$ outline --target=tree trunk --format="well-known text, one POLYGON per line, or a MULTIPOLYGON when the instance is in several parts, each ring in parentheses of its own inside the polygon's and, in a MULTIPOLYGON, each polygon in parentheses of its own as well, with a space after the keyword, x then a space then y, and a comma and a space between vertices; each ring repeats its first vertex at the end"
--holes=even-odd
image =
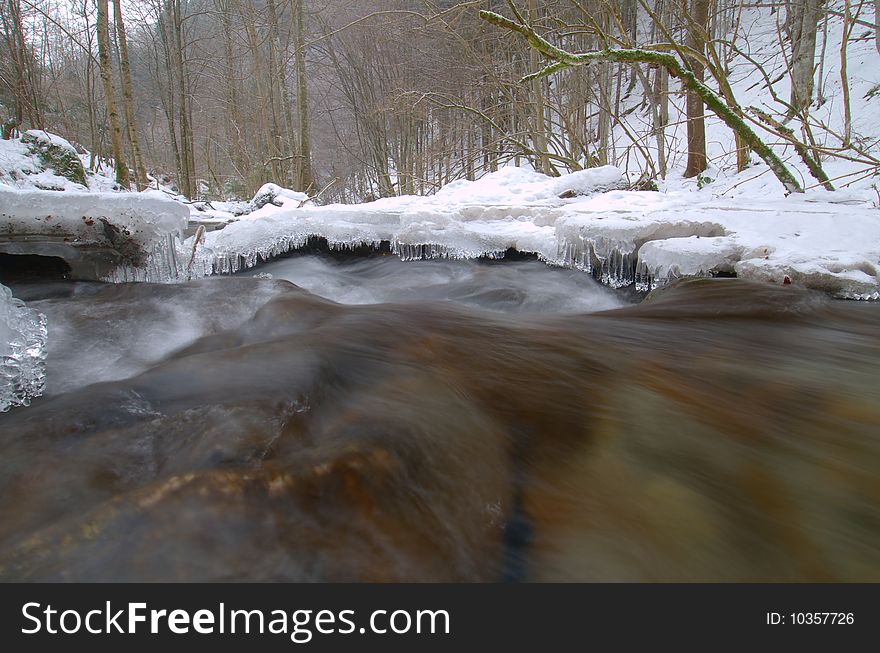
POLYGON ((297 177, 298 190, 305 192, 314 185, 314 176, 311 157, 310 122, 308 99, 308 90, 305 55, 304 0, 297 0, 295 9, 296 15, 295 62, 297 85, 297 123, 299 138, 297 177))
POLYGON ((196 194, 193 138, 189 113, 189 104, 187 94, 187 77, 183 47, 183 20, 180 0, 166 0, 171 6, 171 44, 172 60, 176 73, 178 101, 177 102, 181 165, 183 175, 181 181, 181 191, 187 198, 194 199, 196 194))
POLYGON ((266 172, 266 160, 272 157, 271 128, 271 118, 269 114, 267 103, 269 95, 266 85, 264 59, 260 49, 261 40, 256 27, 256 18, 253 0, 238 2, 253 63, 253 82, 256 90, 255 97, 257 104, 256 127, 254 137, 258 165, 252 172, 253 176, 250 183, 251 190, 255 190, 268 180, 266 172))
POLYGON ((599 88, 598 101, 598 165, 606 165, 610 163, 609 154, 610 147, 609 143, 611 128, 611 112, 609 104, 608 89, 612 82, 611 73, 611 66, 608 64, 604 64, 599 68, 598 77, 598 84, 599 88))
POLYGON ((16 126, 20 126, 26 121, 31 128, 42 128, 44 122, 42 112, 39 89, 38 72, 25 35, 20 0, 8 0, 0 6, 0 20, 3 38, 6 43, 13 70, 13 79, 8 82, 13 94, 15 109, 14 119, 16 126))
POLYGON ((846 0, 843 12, 844 16, 842 40, 840 51, 840 71, 842 94, 844 117, 844 122, 843 147, 849 147, 852 139, 852 122, 851 105, 847 66, 847 58, 848 44, 852 29, 853 24, 850 9, 850 0, 846 0))
MULTIPOLYGON (((543 80, 535 78, 531 83, 531 100, 530 105, 532 110, 528 122, 532 125, 531 132, 531 139, 536 155, 536 166, 539 171, 552 176, 555 172, 546 154, 548 150, 545 114, 546 110, 543 86, 543 80)), ((529 0, 528 13, 530 20, 534 23, 538 18, 537 0, 529 0)), ((529 51, 530 64, 533 68, 539 64, 540 58, 539 53, 533 49, 529 51)))
POLYGON ((134 165, 135 181, 138 190, 144 190, 148 184, 147 173, 142 159, 133 103, 131 75, 125 30, 121 8, 121 0, 114 0, 114 9, 115 25, 120 55, 120 68, 122 84, 123 106, 134 165))
POLYGON ((109 31, 109 13, 108 0, 97 0, 97 31, 100 71, 104 92, 114 157, 116 164, 116 177, 117 183, 126 188, 130 187, 129 173, 124 157, 122 133, 116 100, 110 52, 109 31))
MULTIPOLYGON (((706 169, 707 165, 705 124, 704 115, 704 101, 694 89, 688 89, 686 103, 687 121, 688 157, 684 174, 686 178, 695 177, 706 169)), ((705 44, 708 26, 710 0, 693 0, 688 32, 688 47, 701 54, 705 53, 706 49, 705 44)), ((690 62, 690 67, 695 79, 701 83, 704 78, 704 67, 702 63, 693 58, 690 62)))
POLYGON ((178 182, 178 192, 185 173, 182 164, 181 149, 178 137, 175 114, 174 69, 172 62, 171 11, 167 0, 163 10, 159 11, 158 29, 162 46, 162 51, 165 68, 164 80, 159 64, 157 53, 156 78, 160 86, 160 100, 168 129, 174 164, 178 182))
POLYGON ((231 0, 216 0, 221 19, 224 41, 224 56, 225 62, 224 79, 226 88, 227 116, 228 124, 226 129, 229 157, 236 175, 244 179, 246 175, 240 130, 241 126, 238 89, 236 79, 236 68, 233 55, 231 17, 231 0))
POLYGON ((812 101, 813 91, 816 41, 823 0, 790 0, 789 7, 791 14, 788 20, 790 25, 792 46, 791 53, 791 87, 790 104, 794 112, 801 113, 808 109, 812 101))
POLYGON ((282 75, 279 60, 279 43, 277 14, 274 0, 267 0, 266 6, 268 11, 268 84, 270 115, 271 119, 270 150, 272 176, 274 182, 284 184, 286 176, 283 163, 283 149, 281 130, 281 85, 282 75))

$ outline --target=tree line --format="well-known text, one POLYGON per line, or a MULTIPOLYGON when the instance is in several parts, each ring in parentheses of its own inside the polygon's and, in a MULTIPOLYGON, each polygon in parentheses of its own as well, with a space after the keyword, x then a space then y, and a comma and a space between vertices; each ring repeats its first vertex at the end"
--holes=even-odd
POLYGON ((644 180, 664 178, 675 167, 694 178, 707 168, 706 110, 718 116, 733 132, 735 165, 742 171, 756 156, 767 162, 790 192, 802 187, 771 145, 787 144, 821 186, 834 188, 822 164, 834 156, 857 162, 870 175, 878 170, 875 143, 852 128, 847 44, 870 37, 880 52, 877 0, 363 0, 1 0, 0 91, 5 133, 24 128, 42 128, 62 134, 93 152, 93 169, 112 161, 121 186, 144 188, 152 177, 174 183, 187 198, 247 197, 266 181, 313 193, 327 186, 326 197, 347 202, 408 193, 429 193, 451 180, 476 177, 510 161, 525 161, 550 176, 608 163, 641 170, 644 180), (772 13, 785 70, 779 75, 753 56, 743 36, 742 12, 761 5, 772 13), (822 101, 829 21, 842 26, 844 38, 837 57, 842 94, 843 128, 837 131, 814 115, 822 101), (755 79, 773 99, 772 106, 741 106, 728 78, 733 61, 752 65, 755 79))

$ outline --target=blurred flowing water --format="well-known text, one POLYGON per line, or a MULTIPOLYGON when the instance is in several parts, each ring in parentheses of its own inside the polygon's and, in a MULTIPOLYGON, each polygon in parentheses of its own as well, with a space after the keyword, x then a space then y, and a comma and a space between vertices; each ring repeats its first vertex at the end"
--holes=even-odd
POLYGON ((3 580, 193 579, 311 580, 880 580, 880 306, 836 301, 791 288, 727 280, 686 281, 633 306, 580 273, 551 269, 535 261, 495 264, 432 261, 407 264, 387 256, 346 262, 306 256, 286 259, 247 275, 176 285, 43 284, 12 286, 19 297, 48 317, 47 396, 0 416, 0 574, 3 580))

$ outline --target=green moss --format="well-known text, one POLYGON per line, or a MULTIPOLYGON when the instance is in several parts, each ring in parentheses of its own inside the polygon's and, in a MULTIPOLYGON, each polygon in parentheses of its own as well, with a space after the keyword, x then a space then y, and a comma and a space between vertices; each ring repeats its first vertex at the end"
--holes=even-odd
POLYGON ((76 153, 68 148, 51 143, 48 139, 40 138, 31 134, 25 133, 21 139, 23 143, 27 144, 30 150, 39 157, 41 163, 45 169, 51 169, 58 175, 83 186, 88 186, 83 165, 76 153))

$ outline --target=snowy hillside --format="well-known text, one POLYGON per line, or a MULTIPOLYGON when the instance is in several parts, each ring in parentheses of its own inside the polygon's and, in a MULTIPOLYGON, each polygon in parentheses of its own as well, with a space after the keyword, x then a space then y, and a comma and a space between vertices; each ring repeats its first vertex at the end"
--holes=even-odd
MULTIPOLYGON (((728 79, 737 102, 746 110, 753 107, 784 121, 787 109, 781 101, 789 99, 791 84, 787 71, 789 43, 780 37, 785 14, 770 7, 745 6, 740 16, 740 30, 735 44, 742 54, 732 54, 728 79)), ((678 84, 671 80, 669 125, 666 130, 666 148, 669 159, 670 174, 664 188, 696 188, 697 184, 709 183, 716 195, 730 196, 745 184, 759 180, 760 184, 744 190, 755 193, 781 195, 784 190, 764 163, 753 154, 750 169, 736 175, 736 151, 733 133, 720 119, 706 110, 706 133, 709 167, 700 180, 681 178, 687 155, 686 116, 683 95, 678 84)), ((833 12, 820 27, 816 48, 816 98, 810 110, 810 121, 817 148, 841 149, 841 137, 844 133, 844 113, 840 54, 843 30, 843 0, 829 0, 826 7, 833 12)), ((875 158, 880 157, 880 56, 875 45, 873 30, 857 23, 847 47, 847 77, 851 103, 853 144, 875 158)), ((648 169, 642 151, 647 150, 656 162, 657 146, 650 134, 650 112, 638 108, 642 99, 633 94, 621 119, 625 126, 617 125, 613 132, 618 164, 634 179, 648 169), (633 146, 631 134, 643 134, 637 147, 633 146)), ((821 162, 835 187, 870 190, 866 197, 880 198, 874 190, 878 183, 878 167, 826 155, 821 162)), ((805 189, 820 188, 790 143, 781 142, 756 121, 755 129, 793 170, 805 189)), ((797 120, 786 122, 803 139, 797 120)), ((873 21, 873 15, 861 14, 862 21, 873 21)))

